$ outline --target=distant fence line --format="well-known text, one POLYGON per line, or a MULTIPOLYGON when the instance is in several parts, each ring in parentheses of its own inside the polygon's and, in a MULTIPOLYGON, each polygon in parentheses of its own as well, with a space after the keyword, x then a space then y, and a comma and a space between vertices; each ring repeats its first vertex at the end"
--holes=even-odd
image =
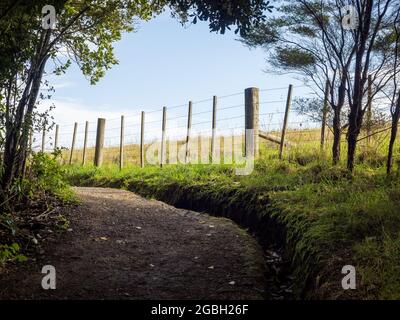
MULTIPOLYGON (((289 117, 291 110, 294 86, 289 84, 289 87, 268 89, 248 88, 244 90, 244 103, 220 107, 218 106, 219 98, 215 97, 195 102, 197 104, 209 102, 212 109, 193 113, 193 101, 186 104, 188 112, 169 119, 167 111, 185 107, 181 105, 147 112, 143 111, 131 116, 121 116, 118 124, 109 130, 118 131, 113 137, 119 140, 113 146, 118 149, 118 158, 119 166, 122 170, 124 164, 126 143, 126 118, 137 118, 138 122, 129 126, 140 126, 138 138, 136 143, 139 148, 137 156, 138 164, 145 167, 146 137, 152 135, 150 141, 159 140, 160 146, 159 166, 163 166, 166 162, 166 156, 167 145, 171 143, 171 138, 167 136, 167 128, 176 132, 184 130, 179 140, 183 140, 185 151, 185 163, 189 163, 190 146, 195 126, 201 126, 208 125, 210 143, 211 147, 209 153, 211 161, 216 157, 218 141, 217 143, 218 123, 239 120, 244 121, 244 153, 246 157, 251 156, 257 157, 259 153, 260 139, 270 141, 279 147, 279 159, 283 158, 286 147, 290 146, 292 142, 288 140, 287 134, 289 129, 289 125, 299 124, 302 131, 307 130, 301 125, 311 120, 304 121, 299 117, 299 121, 289 123, 289 117), (273 100, 260 101, 260 93, 287 90, 284 98, 273 100), (264 113, 260 112, 260 105, 273 105, 279 104, 285 107, 284 111, 264 113), (193 116, 204 115, 211 114, 207 121, 193 122, 193 116), (185 121, 185 125, 168 127, 168 121, 179 120, 185 121), (217 114, 221 111, 229 112, 231 116, 218 121, 217 114), (161 114, 161 119, 146 121, 146 115, 161 114), (268 128, 261 128, 261 119, 269 118, 268 128), (243 108, 245 114, 236 116, 233 110, 237 109, 243 108), (273 116, 283 116, 280 122, 273 123, 273 116), (154 130, 148 129, 149 125, 159 126, 154 130)), ((89 131, 89 121, 85 122, 83 137, 83 146, 79 149, 82 153, 80 162, 83 166, 88 162, 89 134, 95 133, 94 155, 93 160, 94 165, 99 167, 103 164, 107 119, 98 117, 96 131, 89 131)), ((326 124, 328 111, 328 94, 326 94, 322 111, 322 121, 313 121, 314 125, 310 130, 320 129, 321 134, 318 142, 322 151, 325 147, 327 138, 326 124)), ((69 147, 68 163, 72 165, 77 148, 78 123, 76 122, 69 127, 73 127, 71 143, 69 147)), ((60 124, 55 125, 53 149, 60 148, 60 124)), ((46 129, 44 127, 41 142, 41 151, 46 151, 46 129)), ((243 96, 243 92, 220 97, 220 99, 243 96)), ((222 126, 222 130, 228 130, 226 126, 222 126)), ((132 140, 128 145, 133 145, 132 140)), ((239 129, 238 127, 228 129, 239 129)))

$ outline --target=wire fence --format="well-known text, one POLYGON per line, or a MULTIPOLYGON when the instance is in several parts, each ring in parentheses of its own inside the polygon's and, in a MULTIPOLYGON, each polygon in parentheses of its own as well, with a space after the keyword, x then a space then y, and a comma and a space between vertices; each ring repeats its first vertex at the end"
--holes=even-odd
MULTIPOLYGON (((153 144, 163 143, 167 153, 172 153, 170 145, 174 142, 181 146, 185 145, 190 131, 190 143, 197 142, 196 149, 201 145, 211 146, 213 134, 219 139, 214 151, 219 154, 224 153, 228 142, 236 137, 246 137, 246 104, 244 92, 239 92, 231 94, 192 102, 192 112, 188 132, 189 103, 166 107, 165 124, 165 131, 162 130, 163 122, 163 108, 145 110, 145 122, 141 122, 141 110, 124 116, 123 131, 123 143, 121 147, 121 118, 106 119, 102 153, 102 164, 117 164, 122 162, 126 165, 140 165, 142 141, 144 152, 153 144), (142 127, 144 131, 143 142, 141 138, 142 127), (215 119, 215 128, 213 128, 213 119, 215 119), (123 153, 121 158, 121 149, 123 153)), ((257 100, 254 104, 257 111, 257 120, 260 133, 260 147, 263 152, 268 151, 279 152, 282 139, 286 142, 284 154, 287 156, 293 153, 308 149, 318 149, 321 145, 322 118, 313 119, 295 110, 290 102, 303 96, 296 96, 296 89, 307 86, 292 86, 294 95, 289 100, 287 87, 257 89, 257 100)), ((95 156, 97 129, 97 122, 78 121, 74 132, 75 124, 59 124, 43 131, 33 133, 32 150, 51 152, 57 147, 63 150, 63 163, 83 163, 84 156, 87 163, 93 163, 95 156), (86 148, 84 148, 86 136, 86 148)), ((326 151, 334 139, 328 125, 323 140, 326 151)), ((386 101, 377 97, 374 101, 374 110, 387 110, 386 101)), ((383 132, 373 141, 381 141, 387 132, 383 132)), ((363 139, 361 145, 372 143, 369 139, 363 139)), ((245 148, 244 140, 240 147, 245 148)))

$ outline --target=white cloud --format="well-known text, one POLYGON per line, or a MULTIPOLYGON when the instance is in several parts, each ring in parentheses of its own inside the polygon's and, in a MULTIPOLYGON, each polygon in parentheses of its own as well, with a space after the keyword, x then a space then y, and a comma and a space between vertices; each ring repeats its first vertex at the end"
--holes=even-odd
POLYGON ((53 85, 53 88, 57 90, 58 89, 70 88, 75 86, 75 83, 73 82, 65 81, 61 83, 57 83, 53 85))
POLYGON ((81 101, 70 98, 63 98, 61 99, 49 100, 41 104, 39 108, 40 111, 43 111, 48 108, 51 104, 55 104, 55 109, 52 110, 51 114, 54 118, 54 120, 57 124, 64 125, 71 125, 76 122, 83 123, 86 121, 93 122, 97 122, 98 118, 114 119, 118 118, 122 115, 126 115, 126 116, 139 113, 131 110, 119 109, 114 111, 104 110, 104 108, 95 109, 91 106, 87 105, 81 101))
MULTIPOLYGON (((114 108, 110 106, 100 106, 96 109, 78 100, 72 98, 65 97, 56 99, 44 101, 39 106, 38 110, 42 112, 46 110, 54 103, 55 107, 49 114, 54 118, 54 123, 60 125, 59 140, 59 145, 64 146, 70 146, 74 124, 78 122, 77 147, 81 146, 83 141, 85 122, 89 121, 89 144, 92 145, 95 141, 95 133, 98 118, 106 118, 106 124, 105 145, 118 145, 120 132, 120 123, 121 115, 125 115, 125 139, 127 143, 133 142, 137 143, 140 133, 140 128, 141 114, 140 110, 129 109, 125 108, 114 108)), ((161 134, 161 112, 155 112, 146 114, 146 127, 150 132, 146 135, 149 140, 153 134, 157 136, 161 134)), ((55 128, 46 134, 46 148, 51 150, 54 134, 55 128)), ((35 140, 35 148, 39 150, 41 141, 41 133, 37 132, 34 136, 35 140)))

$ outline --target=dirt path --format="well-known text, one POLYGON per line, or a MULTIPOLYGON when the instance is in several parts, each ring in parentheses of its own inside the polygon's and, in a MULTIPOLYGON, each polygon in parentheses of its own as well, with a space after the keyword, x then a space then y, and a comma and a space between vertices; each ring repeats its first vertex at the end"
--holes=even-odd
POLYGON ((144 299, 258 299, 263 297, 264 282, 263 273, 264 262, 261 250, 253 239, 231 221, 206 215, 178 209, 157 201, 149 201, 129 192, 111 189, 85 188, 75 188, 81 201, 80 205, 63 213, 70 221, 70 232, 48 239, 36 261, 20 266, 15 270, 0 276, 0 299, 144 299), (57 273, 57 290, 44 291, 41 287, 41 269, 43 265, 54 265, 57 273))

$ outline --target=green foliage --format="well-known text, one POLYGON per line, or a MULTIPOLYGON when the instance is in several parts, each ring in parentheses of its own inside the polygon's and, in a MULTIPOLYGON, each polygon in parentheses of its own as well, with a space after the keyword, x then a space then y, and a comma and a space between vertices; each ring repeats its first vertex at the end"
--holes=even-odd
POLYGON ((235 33, 239 33, 243 36, 249 30, 252 25, 256 25, 265 19, 265 12, 272 12, 273 6, 270 5, 270 1, 258 0, 251 1, 245 0, 221 0, 217 1, 213 0, 170 0, 170 5, 185 22, 190 18, 194 24, 198 21, 209 21, 209 26, 211 31, 225 33, 226 29, 230 30, 231 25, 235 25, 236 27, 235 33))
POLYGON ((57 227, 62 230, 67 230, 70 226, 70 221, 63 215, 59 215, 57 218, 57 227))
POLYGON ((315 64, 316 60, 314 56, 305 50, 300 49, 286 46, 288 47, 278 47, 274 59, 274 64, 279 65, 287 69, 292 69, 297 70, 308 66, 312 66, 315 64))
MULTIPOLYGON (((60 47, 66 47, 68 54, 68 59, 64 60, 65 66, 69 66, 72 60, 77 62, 82 72, 90 81, 93 84, 97 83, 105 74, 105 72, 118 62, 114 54, 113 43, 121 39, 122 33, 133 31, 132 23, 134 19, 149 20, 153 15, 161 10, 161 5, 158 3, 152 3, 144 1, 126 1, 122 2, 114 1, 85 1, 77 2, 67 1, 63 8, 59 11, 58 20, 58 30, 69 30, 60 36, 57 45, 51 48, 51 56, 55 58, 60 47)), ((55 71, 61 73, 65 72, 65 68, 59 68, 55 71)))
MULTIPOLYGON (((297 190, 279 193, 274 196, 276 208, 279 208, 278 216, 282 216, 288 229, 288 235, 292 237, 289 241, 295 244, 294 249, 294 263, 305 268, 298 268, 297 278, 306 281, 312 276, 324 272, 323 267, 329 265, 329 261, 337 257, 346 257, 345 264, 355 264, 357 271, 369 266, 369 256, 360 254, 355 256, 354 251, 359 244, 369 238, 383 238, 383 230, 395 235, 400 225, 399 204, 390 197, 391 183, 380 176, 363 176, 355 177, 351 180, 336 174, 334 176, 330 173, 324 171, 325 179, 321 179, 321 183, 307 184, 297 190), (353 252, 347 257, 348 251, 353 252)), ((363 291, 370 285, 370 280, 362 276, 364 284, 363 291)), ((377 292, 386 288, 382 282, 377 292)))
POLYGON ((363 281, 367 287, 366 289, 369 296, 380 299, 400 300, 400 281, 399 277, 400 271, 400 233, 392 235, 388 234, 383 230, 383 237, 379 238, 375 237, 367 237, 362 243, 355 245, 355 253, 357 258, 360 262, 361 266, 359 270, 361 273, 363 281))
POLYGON ((0 244, 0 267, 5 265, 4 264, 7 262, 15 261, 18 262, 22 262, 27 261, 27 257, 22 254, 19 253, 20 249, 20 246, 16 243, 14 243, 10 245, 4 245, 0 244))
POLYGON ((72 201, 74 197, 65 178, 65 169, 59 163, 58 158, 61 154, 58 151, 50 155, 40 152, 32 155, 32 159, 28 168, 29 175, 28 178, 21 181, 21 191, 30 198, 35 197, 42 194, 54 196, 65 202, 72 201))
MULTIPOLYGON (((11 195, 8 199, 4 212, 0 213, 0 238, 7 244, 0 244, 0 267, 11 261, 22 262, 27 259, 24 255, 20 253, 20 246, 14 242, 26 240, 26 234, 19 233, 20 225, 25 223, 25 217, 30 215, 18 215, 19 211, 32 207, 36 210, 41 210, 42 206, 47 208, 55 203, 59 205, 61 200, 64 204, 70 203, 75 201, 75 196, 65 178, 65 169, 59 163, 58 158, 61 152, 57 151, 52 154, 38 153, 33 154, 30 160, 27 169, 26 177, 13 183, 10 190, 11 195)), ((59 229, 64 230, 69 228, 69 222, 64 216, 59 215, 56 221, 56 225, 59 229)))
POLYGON ((9 231, 9 233, 13 236, 15 236, 17 232, 17 227, 15 223, 14 217, 9 213, 6 213, 4 212, 0 214, 0 227, 2 227, 9 231))

